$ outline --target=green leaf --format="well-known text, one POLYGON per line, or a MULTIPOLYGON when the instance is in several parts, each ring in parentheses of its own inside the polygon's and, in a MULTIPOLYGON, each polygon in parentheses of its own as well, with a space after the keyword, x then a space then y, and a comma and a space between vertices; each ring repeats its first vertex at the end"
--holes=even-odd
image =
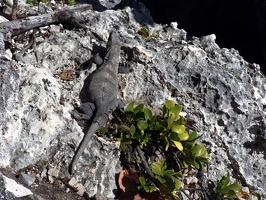
POLYGON ((233 183, 233 184, 228 185, 226 188, 230 190, 235 192, 236 193, 240 191, 241 191, 242 187, 243 186, 237 183, 233 183))
POLYGON ((165 184, 172 192, 175 188, 175 183, 173 179, 173 176, 164 176, 165 181, 166 180, 165 184))
POLYGON ((147 193, 149 190, 149 189, 146 185, 142 187, 144 188, 144 189, 147 193))
POLYGON ((133 135, 135 134, 136 130, 135 126, 132 124, 130 127, 130 134, 133 135))
POLYGON ((168 194, 168 196, 171 192, 171 191, 165 184, 161 184, 160 183, 159 188, 160 193, 164 194, 168 194))
POLYGON ((218 196, 222 196, 225 195, 229 193, 229 190, 226 188, 222 189, 218 189, 217 188, 216 193, 221 195, 218 196))
POLYGON ((129 103, 126 108, 126 111, 130 111, 133 112, 134 111, 134 107, 135 101, 133 101, 129 103))
POLYGON ((195 146, 194 146, 192 150, 192 154, 193 153, 195 157, 209 157, 208 153, 205 147, 206 146, 204 146, 200 144, 199 144, 195 146))
POLYGON ((148 123, 147 122, 143 120, 139 120, 137 123, 138 128, 142 131, 143 131, 148 128, 148 123))
POLYGON ((223 189, 224 188, 229 184, 230 180, 230 175, 228 174, 227 176, 223 176, 220 182, 221 186, 220 188, 223 189))
POLYGON ((181 188, 182 184, 182 182, 178 179, 174 177, 172 177, 172 178, 175 183, 175 190, 177 190, 181 188))
POLYGON ((175 106, 171 108, 169 114, 173 113, 175 116, 174 121, 178 120, 180 117, 179 115, 182 110, 182 106, 180 103, 179 105, 175 105, 175 106))
POLYGON ((162 183, 166 183, 166 180, 161 176, 156 176, 157 179, 162 183))
POLYGON ((142 112, 144 108, 144 104, 140 104, 134 108, 134 113, 136 114, 141 112, 141 110, 142 112))
POLYGON ((139 177, 139 181, 141 185, 142 186, 138 186, 138 189, 141 190, 145 190, 147 192, 152 192, 157 190, 157 189, 152 182, 146 182, 145 178, 143 177, 139 177))
POLYGON ((132 142, 132 140, 130 139, 123 138, 121 141, 121 143, 126 144, 131 144, 132 142))
POLYGON ((102 134, 106 134, 108 131, 108 129, 104 127, 100 127, 98 130, 99 133, 102 134))
POLYGON ((169 145, 169 141, 167 137, 166 136, 164 137, 166 144, 165 151, 168 151, 169 145))
POLYGON ((175 102, 172 100, 166 100, 164 104, 164 105, 168 110, 172 110, 170 109, 173 108, 175 106, 175 102))
POLYGON ((198 169, 200 169, 200 164, 195 160, 194 159, 192 164, 198 169))
POLYGON ((185 170, 184 169, 184 174, 188 173, 189 170, 188 167, 189 166, 184 160, 183 163, 185 170))
POLYGON ((171 142, 173 142, 175 147, 176 147, 181 151, 183 151, 183 146, 180 142, 172 140, 174 141, 171 142))
MULTIPOLYGON (((152 116, 152 118, 150 120, 150 126, 154 126, 155 125, 156 126, 157 120, 158 120, 156 116, 152 116)), ((156 128, 157 128, 158 127, 156 127, 156 128)))
POLYGON ((187 121, 185 117, 181 116, 179 116, 178 120, 177 120, 173 123, 176 125, 186 124, 187 121))
POLYGON ((170 114, 169 115, 167 121, 167 126, 169 129, 172 125, 174 121, 175 117, 176 116, 172 113, 170 114))
POLYGON ((149 121, 147 120, 152 121, 153 115, 152 116, 152 111, 150 109, 146 108, 143 110, 145 119, 147 121, 149 121))
POLYGON ((174 170, 165 170, 163 174, 164 174, 164 176, 168 175, 166 176, 172 176, 177 174, 179 173, 172 171, 174 170))
POLYGON ((180 139, 177 133, 173 132, 171 132, 169 136, 169 140, 172 141, 180 141, 180 139))
POLYGON ((179 134, 183 133, 186 129, 187 128, 183 125, 177 125, 172 127, 172 131, 179 134))
POLYGON ((151 135, 152 134, 145 134, 145 137, 141 138, 138 139, 138 142, 140 143, 140 147, 142 150, 143 146, 147 146, 145 145, 149 142, 151 135))
POLYGON ((197 136, 197 132, 196 131, 192 131, 194 132, 190 133, 188 140, 191 141, 196 140, 198 135, 197 136))
POLYGON ((193 142, 184 142, 183 145, 185 150, 187 150, 186 153, 186 155, 188 150, 192 156, 192 152, 191 151, 195 145, 195 144, 194 140, 193 142))
POLYGON ((151 164, 153 173, 159 175, 163 175, 163 173, 162 169, 165 164, 166 159, 162 159, 161 161, 155 162, 154 162, 151 164))
POLYGON ((156 186, 154 185, 150 185, 149 188, 149 192, 152 192, 157 190, 156 186))
POLYGON ((187 131, 182 132, 184 133, 178 134, 178 136, 180 139, 180 141, 184 141, 188 140, 189 136, 189 133, 188 135, 187 131))
POLYGON ((160 128, 160 130, 165 131, 168 127, 168 123, 166 119, 162 120, 159 120, 158 128, 159 126, 160 128))
POLYGON ((139 181, 142 186, 146 185, 146 181, 145 178, 141 177, 139 177, 139 181))
MULTIPOLYGON (((139 131, 141 132, 141 136, 143 137, 145 133, 144 130, 139 131)), ((141 140, 143 139, 141 138, 140 138, 141 140)))
POLYGON ((167 167, 166 163, 165 162, 161 169, 162 173, 163 175, 167 167))

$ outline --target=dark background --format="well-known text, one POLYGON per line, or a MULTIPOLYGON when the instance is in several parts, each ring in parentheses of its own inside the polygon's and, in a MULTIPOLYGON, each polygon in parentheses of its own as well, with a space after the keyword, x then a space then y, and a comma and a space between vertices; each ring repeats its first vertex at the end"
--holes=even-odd
POLYGON ((214 33, 216 36, 216 43, 222 48, 234 48, 239 51, 241 56, 247 61, 252 63, 256 63, 260 65, 262 71, 266 74, 266 0, 138 0, 145 4, 150 11, 153 18, 156 23, 166 24, 177 21, 178 27, 185 30, 189 36, 195 36, 200 37, 214 33))

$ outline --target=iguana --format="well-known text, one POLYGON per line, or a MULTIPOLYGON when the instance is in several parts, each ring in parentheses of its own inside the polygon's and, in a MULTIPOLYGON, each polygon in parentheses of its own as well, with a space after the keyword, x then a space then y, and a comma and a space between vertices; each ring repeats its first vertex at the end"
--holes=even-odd
POLYGON ((91 125, 88 130, 80 144, 74 156, 71 164, 70 173, 73 174, 75 166, 79 158, 83 152, 92 136, 99 128, 103 126, 107 123, 110 110, 114 110, 118 107, 122 107, 123 105, 121 101, 117 99, 118 87, 118 70, 120 55, 121 48, 121 44, 120 39, 118 33, 114 31, 110 33, 109 38, 107 44, 107 53, 102 63, 91 77, 88 87, 88 94, 89 102, 83 104, 83 112, 88 115, 88 119, 92 117, 93 113, 95 113, 91 125))

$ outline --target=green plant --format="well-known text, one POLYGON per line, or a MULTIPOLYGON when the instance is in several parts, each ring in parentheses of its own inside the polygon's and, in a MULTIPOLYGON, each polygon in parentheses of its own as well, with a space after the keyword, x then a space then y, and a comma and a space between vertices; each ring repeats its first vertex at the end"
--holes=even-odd
MULTIPOLYGON (((149 108, 145 108, 144 104, 140 104, 135 106, 135 102, 129 103, 127 107, 119 112, 114 112, 114 120, 112 125, 107 128, 98 129, 101 134, 113 133, 116 140, 120 141, 120 148, 126 164, 133 165, 140 173, 138 189, 148 192, 153 192, 157 190, 168 199, 179 199, 177 192, 182 187, 182 176, 186 173, 193 167, 202 170, 204 166, 209 160, 209 155, 204 145, 196 143, 198 136, 196 131, 189 132, 186 126, 187 121, 186 118, 180 115, 183 107, 171 100, 166 100, 163 106, 163 110, 162 114, 158 116, 153 114, 149 108)), ((229 184, 231 176, 227 175, 222 178, 217 184, 216 188, 212 195, 216 200, 229 199, 233 199, 237 197, 241 194, 250 200, 252 196, 256 196, 260 200, 259 194, 249 194, 241 193, 242 186, 238 183, 229 184)))
POLYGON ((167 166, 166 159, 162 159, 162 160, 157 162, 153 162, 151 165, 152 171, 154 174, 154 178, 148 181, 146 181, 144 177, 138 177, 141 185, 137 187, 139 188, 137 189, 143 190, 147 192, 151 192, 156 191, 158 187, 160 192, 160 193, 165 195, 166 196, 170 196, 171 198, 171 194, 175 199, 175 197, 179 198, 174 194, 171 192, 176 191, 180 189, 182 185, 182 182, 177 178, 180 177, 180 178, 183 176, 182 173, 178 173, 173 170, 169 169, 167 169, 167 166))
POLYGON ((27 0, 26 2, 27 4, 31 4, 31 5, 36 1, 32 0, 27 0))
POLYGON ((227 199, 232 199, 236 198, 236 196, 237 192, 241 191, 242 187, 242 185, 238 183, 229 184, 230 182, 230 177, 228 174, 227 176, 223 176, 221 180, 217 183, 217 185, 214 196, 216 198, 214 199, 220 200, 225 197, 229 198, 227 199))
POLYGON ((146 27, 142 27, 140 28, 142 29, 138 30, 138 34, 145 38, 157 38, 157 36, 153 34, 150 34, 148 28, 146 27))
MULTIPOLYGON (((26 2, 27 4, 36 5, 39 3, 37 0, 26 0, 26 2)), ((49 1, 47 0, 42 0, 39 2, 46 3, 49 1)))
POLYGON ((120 148, 123 152, 124 151, 126 147, 126 145, 130 145, 133 143, 137 143, 139 144, 141 148, 146 145, 149 141, 151 137, 151 133, 150 129, 153 125, 156 119, 155 118, 152 114, 151 110, 147 108, 144 109, 144 104, 139 104, 138 106, 134 107, 134 102, 131 102, 126 108, 125 112, 121 113, 119 120, 123 125, 120 129, 118 133, 119 138, 118 136, 116 139, 121 142, 120 148))
POLYGON ((139 181, 141 185, 139 186, 138 187, 139 190, 143 190, 147 192, 152 192, 157 190, 157 189, 153 182, 152 181, 146 182, 145 178, 143 177, 139 177, 139 181))
POLYGON ((188 170, 189 166, 194 166, 199 169, 204 167, 204 164, 208 162, 209 155, 204 146, 196 143, 197 135, 196 130, 190 133, 186 127, 187 120, 182 116, 180 114, 182 110, 183 106, 167 99, 163 105, 163 110, 162 114, 158 116, 153 114, 149 108, 145 108, 144 104, 140 104, 135 106, 134 102, 129 103, 127 107, 119 113, 114 112, 114 124, 106 129, 100 129, 101 133, 113 132, 116 140, 120 141, 120 149, 124 154, 127 164, 133 165, 140 171, 141 175, 139 179, 140 184, 138 188, 150 192, 155 191, 156 189, 160 191, 160 193, 173 199, 177 199, 176 193, 182 186, 181 178, 188 170), (159 152, 161 158, 155 155, 155 151, 159 152), (147 156, 151 158, 150 160, 145 159, 147 156), (155 149, 151 152, 151 147, 155 149))
POLYGON ((228 200, 239 199, 239 198, 251 200, 254 199, 255 196, 257 200, 261 200, 261 196, 258 194, 253 192, 249 193, 243 192, 242 190, 243 186, 239 183, 235 182, 235 183, 230 184, 230 175, 225 175, 227 176, 223 176, 220 181, 218 181, 216 185, 216 189, 214 191, 213 198, 214 196, 215 200, 219 200, 228 199, 228 200))
POLYGON ((77 4, 75 0, 64 0, 64 3, 68 5, 72 6, 77 4))
POLYGON ((155 178, 158 179, 161 184, 159 184, 160 191, 164 191, 163 193, 167 194, 173 191, 175 191, 181 188, 182 182, 176 177, 182 177, 182 173, 174 172, 176 171, 167 169, 167 166, 166 159, 161 159, 163 160, 156 162, 151 163, 152 171, 155 175, 155 178))

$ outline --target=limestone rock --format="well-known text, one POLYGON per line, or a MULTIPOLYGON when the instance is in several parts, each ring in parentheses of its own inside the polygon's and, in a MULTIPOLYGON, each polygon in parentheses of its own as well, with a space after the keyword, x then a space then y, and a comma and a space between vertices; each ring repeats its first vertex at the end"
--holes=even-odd
POLYGON ((114 7, 121 2, 121 0, 109 1, 103 0, 99 0, 100 4, 108 9, 110 9, 114 7))
POLYGON ((5 176, 1 173, 0 174, 0 198, 3 200, 17 200, 21 199, 26 200, 40 200, 42 199, 36 196, 33 196, 33 194, 30 190, 19 184, 13 180, 5 176))
MULTIPOLYGON (((98 51, 105 47, 109 33, 115 28, 120 33, 123 43, 121 59, 121 64, 130 65, 133 69, 132 73, 119 75, 119 82, 120 90, 118 95, 126 105, 134 99, 137 103, 143 102, 157 113, 165 99, 172 99, 184 105, 184 111, 188 118, 195 121, 199 129, 200 141, 206 145, 210 152, 211 158, 208 174, 210 179, 216 181, 228 172, 245 186, 252 187, 266 195, 265 181, 266 177, 262 175, 266 170, 265 146, 266 138, 266 80, 257 67, 245 61, 239 54, 237 50, 231 49, 222 49, 215 43, 215 35, 211 35, 200 38, 187 38, 185 31, 178 28, 177 23, 173 23, 169 26, 154 24, 141 3, 136 8, 126 7, 119 10, 107 10, 103 12, 98 12, 91 10, 81 13, 86 19, 88 30, 67 30, 59 27, 56 32, 50 33, 48 26, 37 39, 35 51, 29 50, 26 54, 18 56, 15 67, 0 67, 4 75, 1 84, 1 114, 5 115, 1 122, 0 147, 0 167, 10 168, 15 172, 31 164, 36 164, 39 160, 47 163, 40 172, 44 171, 50 164, 61 171, 57 173, 70 177, 68 168, 75 151, 86 131, 71 115, 71 111, 79 106, 80 102, 79 95, 85 79, 95 68, 92 64, 90 69, 80 71, 75 69, 90 59, 93 53, 98 51), (75 80, 65 81, 60 79, 58 74, 64 70, 74 70, 76 75, 75 80), (137 33, 146 24, 150 34, 155 36, 145 38, 137 33)), ((119 148, 119 143, 94 136, 77 163, 75 176, 76 180, 84 185, 86 192, 90 197, 96 195, 98 199, 114 198, 116 192, 115 175, 121 169, 119 155, 115 154, 119 148)), ((1 58, 1 63, 11 63, 1 58)))
POLYGON ((19 177, 19 181, 20 180, 25 184, 28 186, 32 185, 34 183, 35 179, 34 177, 30 175, 25 173, 21 173, 19 177))

